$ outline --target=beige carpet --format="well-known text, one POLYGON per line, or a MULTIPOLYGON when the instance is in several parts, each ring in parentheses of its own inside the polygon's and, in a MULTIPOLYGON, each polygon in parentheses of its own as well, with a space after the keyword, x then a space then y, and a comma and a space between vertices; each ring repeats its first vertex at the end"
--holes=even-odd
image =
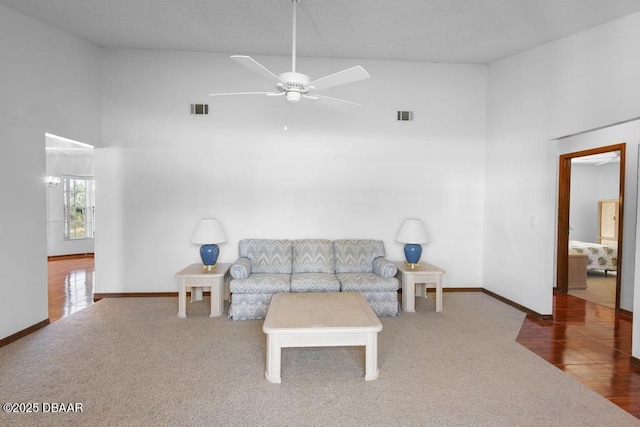
POLYGON ((364 350, 360 347, 283 350, 282 384, 270 384, 264 379, 265 341, 261 321, 231 322, 224 317, 208 318, 208 300, 188 305, 189 319, 177 318, 177 298, 134 298, 105 300, 0 349, 0 391, 2 402, 77 402, 83 404, 83 414, 0 414, 0 426, 61 425, 126 426, 243 425, 351 425, 538 426, 621 426, 640 425, 640 421, 514 342, 525 314, 481 293, 444 293, 444 313, 435 313, 433 299, 418 299, 416 314, 402 313, 399 317, 381 318, 384 328, 379 337, 379 379, 364 382, 364 350))

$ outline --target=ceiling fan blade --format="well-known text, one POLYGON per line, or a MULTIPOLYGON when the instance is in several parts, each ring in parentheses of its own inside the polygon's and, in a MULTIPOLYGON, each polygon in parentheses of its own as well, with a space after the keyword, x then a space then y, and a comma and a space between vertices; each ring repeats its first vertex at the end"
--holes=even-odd
POLYGON ((248 56, 238 55, 234 55, 230 57, 237 62, 244 66, 250 70, 267 78, 273 81, 284 83, 278 76, 256 61, 252 58, 248 56))
POLYGON ((370 77, 369 73, 361 66, 357 66, 341 71, 340 71, 313 81, 306 85, 305 84, 305 89, 312 90, 323 90, 328 88, 353 82, 365 79, 370 77))
POLYGON ((209 96, 226 96, 245 95, 262 95, 273 96, 277 96, 281 95, 281 93, 269 92, 238 92, 234 93, 219 93, 209 94, 209 96))
POLYGON ((318 103, 324 105, 337 108, 348 109, 354 107, 363 107, 364 105, 357 103, 336 98, 320 95, 313 94, 315 95, 303 95, 304 98, 318 103))
MULTIPOLYGON (((595 164, 595 166, 598 166, 610 163, 615 162, 619 159, 620 155, 621 154, 617 153, 612 157, 606 158, 606 159, 600 162, 595 164)), ((607 157, 607 155, 606 154, 601 157, 607 157)))

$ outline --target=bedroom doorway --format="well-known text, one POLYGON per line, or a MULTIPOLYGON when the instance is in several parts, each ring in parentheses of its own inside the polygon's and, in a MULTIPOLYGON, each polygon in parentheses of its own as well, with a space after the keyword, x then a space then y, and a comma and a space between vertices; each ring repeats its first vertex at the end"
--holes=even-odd
MULTIPOLYGON (((618 312, 620 308, 620 298, 624 193, 625 143, 564 154, 559 159, 558 225, 557 250, 557 269, 556 292, 567 293, 605 305, 609 305, 618 312), (612 216, 614 230, 608 230, 604 240, 602 234, 602 211, 603 203, 609 212, 613 201, 616 212, 612 216)), ((606 224, 611 229, 611 220, 606 224)))

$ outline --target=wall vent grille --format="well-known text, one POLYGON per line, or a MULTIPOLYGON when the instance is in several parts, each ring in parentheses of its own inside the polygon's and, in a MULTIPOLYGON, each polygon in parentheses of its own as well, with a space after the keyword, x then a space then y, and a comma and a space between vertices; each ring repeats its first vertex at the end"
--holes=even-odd
POLYGON ((209 112, 209 108, 208 104, 191 104, 190 109, 190 113, 193 115, 207 115, 209 112))
POLYGON ((412 111, 397 111, 397 121, 413 121, 414 119, 414 112, 412 111))

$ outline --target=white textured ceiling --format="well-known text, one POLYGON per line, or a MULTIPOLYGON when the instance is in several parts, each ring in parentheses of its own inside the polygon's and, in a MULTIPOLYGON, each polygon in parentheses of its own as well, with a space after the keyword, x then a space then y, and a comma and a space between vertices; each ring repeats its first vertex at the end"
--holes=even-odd
MULTIPOLYGON (((308 56, 441 62, 487 63, 597 25, 640 11, 640 0, 301 0, 298 6, 298 56, 308 56)), ((267 54, 287 56, 291 54, 292 0, 0 0, 4 5, 102 46, 111 47, 190 50, 250 55, 267 54)))

